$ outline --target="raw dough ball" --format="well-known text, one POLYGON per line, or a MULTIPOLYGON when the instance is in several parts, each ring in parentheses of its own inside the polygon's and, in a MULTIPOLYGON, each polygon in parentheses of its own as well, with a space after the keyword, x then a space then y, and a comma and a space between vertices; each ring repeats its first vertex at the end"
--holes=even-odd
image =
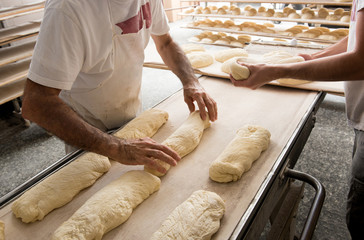
POLYGON ((205 49, 202 45, 198 44, 183 44, 185 45, 181 45, 181 47, 185 54, 187 54, 191 52, 204 52, 205 50, 205 49))
POLYGON ((26 192, 14 202, 11 208, 16 217, 21 219, 25 223, 33 222, 37 220, 41 220, 51 211, 64 205, 69 202, 83 189, 90 186, 101 176, 108 171, 111 166, 110 162, 108 158, 94 153, 85 153, 69 164, 47 178, 26 192))
POLYGON ((90 198, 65 222, 56 230, 51 240, 72 239, 83 239, 88 240, 101 239, 104 234, 125 222, 130 216, 135 208, 152 194, 160 188, 160 179, 147 172, 139 170, 132 171, 129 171, 100 190, 90 198))
POLYGON ((243 80, 248 78, 250 74, 250 73, 249 69, 245 66, 240 65, 237 61, 233 61, 230 65, 230 72, 234 79, 237 80, 243 80))
MULTIPOLYGON (((193 68, 201 68, 206 67, 212 64, 213 64, 214 60, 212 55, 206 52, 192 52, 186 55, 190 62, 193 68)), ((201 41, 203 41, 202 39, 201 41)))
POLYGON ((350 22, 350 15, 346 15, 342 17, 341 17, 340 21, 343 22, 350 22))
POLYGON ((222 63, 231 58, 234 57, 240 56, 241 57, 247 57, 248 55, 247 51, 243 49, 239 48, 230 48, 232 49, 227 49, 221 50, 215 53, 215 59, 220 62, 222 63))
MULTIPOLYGON (((210 123, 208 117, 203 121, 200 116, 200 111, 196 111, 191 113, 186 121, 171 135, 164 141, 161 143, 177 152, 180 157, 182 158, 194 150, 199 144, 203 134, 204 129, 210 127, 210 123)), ((157 176, 163 176, 164 174, 152 169, 145 166, 144 170, 149 172, 157 176)), ((168 172, 170 165, 162 161, 157 160, 168 172)))
POLYGON ((160 228, 152 235, 151 240, 178 240, 176 239, 185 240, 189 239, 200 240, 209 240, 214 233, 217 232, 220 226, 220 220, 223 216, 225 211, 225 204, 221 197, 215 193, 210 191, 198 190, 193 193, 188 199, 174 209, 172 213, 168 217, 162 224, 160 228))
POLYGON ((263 55, 263 61, 264 63, 273 64, 280 60, 293 57, 293 54, 289 53, 285 51, 273 51, 268 53, 267 53, 263 55))
POLYGON ((233 58, 226 60, 221 66, 221 67, 222 72, 224 72, 228 74, 232 73, 230 71, 230 65, 235 62, 237 61, 242 62, 249 63, 253 63, 251 64, 257 63, 257 61, 251 58, 247 57, 233 57, 233 58))
POLYGON ((217 159, 213 161, 210 167, 209 171, 209 175, 211 179, 217 182, 228 182, 235 181, 239 180, 244 172, 248 171, 251 167, 253 162, 258 159, 262 151, 264 151, 268 148, 270 140, 271 135, 269 131, 264 128, 260 126, 246 125, 238 130, 235 137, 218 157, 217 159))

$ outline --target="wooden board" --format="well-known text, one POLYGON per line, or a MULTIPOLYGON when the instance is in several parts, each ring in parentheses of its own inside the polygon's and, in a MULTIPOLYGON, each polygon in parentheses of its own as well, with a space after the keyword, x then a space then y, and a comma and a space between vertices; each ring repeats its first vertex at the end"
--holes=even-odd
MULTIPOLYGON (((322 5, 343 6, 351 6, 352 2, 351 1, 345 2, 341 2, 333 0, 283 0, 233 0, 201 0, 197 2, 219 3, 223 2, 231 4, 238 3, 277 3, 298 4, 311 4, 322 5)), ((182 2, 195 2, 197 1, 189 0, 179 0, 182 2)))
MULTIPOLYGON (((270 86, 266 86, 254 91, 248 89, 235 87, 223 79, 203 77, 201 81, 202 85, 216 101, 219 107, 219 119, 210 128, 205 130, 199 146, 190 154, 185 157, 162 178, 161 188, 136 208, 131 216, 125 223, 104 235, 103 240, 118 239, 149 239, 168 215, 181 203, 185 200, 196 190, 202 189, 216 192, 226 201, 226 212, 221 222, 221 227, 212 239, 228 239, 256 196, 264 181, 287 144, 317 96, 316 92, 270 86), (237 130, 246 124, 257 124, 269 129, 272 135, 270 146, 253 165, 250 171, 246 172, 240 181, 224 184, 217 183, 209 180, 208 171, 210 165, 233 138, 237 130)), ((83 191, 68 204, 52 212, 41 221, 29 224, 23 223, 12 214, 9 204, 0 210, 0 220, 4 221, 6 238, 19 240, 28 239, 48 239, 60 224, 65 221, 91 196, 108 183, 131 169, 141 169, 141 167, 126 166, 113 162, 110 171, 103 176, 91 187, 83 191)), ((188 108, 184 102, 183 93, 180 91, 155 107, 169 112, 169 119, 153 138, 160 143, 176 130, 187 118, 189 113, 188 108)))
MULTIPOLYGON (((303 89, 308 90, 318 91, 322 91, 333 94, 343 96, 344 94, 344 89, 343 82, 321 82, 317 81, 299 85, 282 84, 276 81, 273 81, 267 84, 291 88, 303 89)), ((276 51, 280 50, 290 52, 293 54, 304 53, 312 53, 318 51, 313 49, 305 49, 292 47, 288 47, 265 45, 256 45, 252 44, 245 48, 248 52, 250 56, 260 56, 264 54, 272 51, 276 51)), ((145 51, 145 61, 144 66, 149 67, 163 69, 168 69, 164 64, 160 56, 157 52, 153 43, 150 43, 147 47, 145 51)), ((226 79, 229 79, 229 75, 221 71, 221 67, 222 63, 218 62, 215 59, 213 64, 209 66, 204 68, 194 69, 195 73, 198 74, 214 77, 218 77, 226 79)), ((215 46, 211 46, 207 51, 213 54, 217 51, 224 49, 228 49, 227 47, 215 46)))
POLYGON ((0 105, 13 100, 23 95, 23 91, 25 86, 26 78, 26 77, 20 79, 5 86, 0 87, 0 105))
POLYGON ((30 63, 30 59, 29 59, 27 60, 26 60, 0 67, 0 87, 19 80, 21 78, 27 77, 26 76, 28 72, 30 63))
POLYGON ((18 26, 9 28, 3 29, 0 30, 0 45, 4 45, 9 43, 15 40, 21 39, 25 37, 30 37, 35 35, 38 34, 40 27, 41 22, 39 21, 33 21, 35 22, 30 22, 23 25, 18 26))
POLYGON ((27 58, 31 56, 33 52, 35 44, 35 41, 34 41, 20 45, 2 48, 0 50, 0 67, 8 64, 17 61, 27 58))
POLYGON ((204 17, 217 18, 238 19, 243 19, 251 21, 253 20, 268 21, 273 21, 294 22, 307 23, 318 24, 331 25, 338 26, 342 26, 349 27, 350 24, 348 22, 336 21, 331 21, 323 19, 292 19, 287 17, 281 18, 273 17, 253 16, 234 15, 230 15, 226 14, 225 15, 217 14, 192 14, 180 13, 177 15, 183 16, 204 17))

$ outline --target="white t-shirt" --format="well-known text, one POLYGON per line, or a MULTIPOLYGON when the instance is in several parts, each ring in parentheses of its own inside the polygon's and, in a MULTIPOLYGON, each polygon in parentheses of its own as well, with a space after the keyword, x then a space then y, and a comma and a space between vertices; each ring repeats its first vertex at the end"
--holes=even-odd
POLYGON ((161 0, 47 0, 44 17, 33 56, 28 77, 33 81, 46 86, 61 89, 61 98, 83 117, 88 122, 104 130, 118 127, 138 114, 141 108, 140 93, 142 67, 144 60, 144 50, 148 43, 151 34, 160 35, 168 33, 169 29, 168 23, 161 0))
MULTIPOLYGON (((349 81, 345 82, 344 86, 345 90, 346 106, 346 110, 349 123, 349 125, 356 129, 364 131, 364 80, 361 81, 349 81)), ((364 0, 354 0, 352 6, 351 18, 349 34, 347 52, 352 51, 355 47, 356 37, 355 32, 356 34, 356 24, 357 18, 356 16, 358 11, 364 8, 364 0)))

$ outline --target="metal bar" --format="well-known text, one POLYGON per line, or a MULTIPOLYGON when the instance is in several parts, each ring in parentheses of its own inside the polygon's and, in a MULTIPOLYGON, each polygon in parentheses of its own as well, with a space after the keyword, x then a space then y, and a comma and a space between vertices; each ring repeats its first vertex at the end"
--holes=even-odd
POLYGON ((288 168, 284 171, 286 176, 291 178, 300 180, 309 184, 316 190, 316 193, 311 207, 305 223, 302 231, 300 239, 303 240, 307 240, 312 239, 313 234, 320 214, 323 204, 325 197, 325 191, 324 187, 317 179, 310 175, 306 173, 301 172, 291 169, 288 168))

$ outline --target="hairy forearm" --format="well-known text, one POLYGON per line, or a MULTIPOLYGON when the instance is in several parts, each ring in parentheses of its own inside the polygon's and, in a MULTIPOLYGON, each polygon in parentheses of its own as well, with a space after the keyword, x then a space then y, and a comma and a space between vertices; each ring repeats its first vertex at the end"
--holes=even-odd
POLYGON ((27 83, 23 103, 22 113, 24 117, 36 123, 48 131, 52 133, 67 143, 71 145, 85 150, 94 152, 111 157, 110 154, 116 151, 117 146, 119 143, 114 137, 92 126, 86 122, 75 112, 58 97, 57 90, 52 90, 54 92, 42 91, 43 88, 28 79, 27 83))
POLYGON ((190 63, 183 51, 175 42, 170 39, 170 40, 166 42, 168 43, 163 45, 158 48, 157 49, 164 62, 179 79, 181 79, 182 84, 185 85, 189 83, 197 80, 190 63))

